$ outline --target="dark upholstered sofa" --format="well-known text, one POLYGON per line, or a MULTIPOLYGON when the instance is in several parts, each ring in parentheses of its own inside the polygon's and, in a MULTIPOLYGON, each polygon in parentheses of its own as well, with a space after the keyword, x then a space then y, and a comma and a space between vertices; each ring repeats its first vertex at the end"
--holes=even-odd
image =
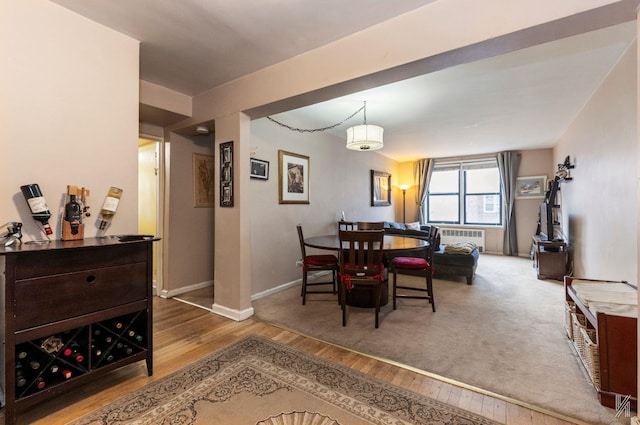
MULTIPOLYGON (((438 246, 434 247, 434 255, 433 264, 436 277, 453 276, 465 276, 467 284, 472 285, 479 257, 479 250, 476 248, 467 253, 463 252, 450 253, 446 246, 440 244, 438 236, 438 246)), ((426 225, 410 224, 406 224, 394 222, 384 222, 385 233, 423 239, 427 239, 428 231, 430 226, 426 225)), ((420 255, 408 252, 401 255, 420 255)), ((414 272, 408 272, 413 274, 414 272)))

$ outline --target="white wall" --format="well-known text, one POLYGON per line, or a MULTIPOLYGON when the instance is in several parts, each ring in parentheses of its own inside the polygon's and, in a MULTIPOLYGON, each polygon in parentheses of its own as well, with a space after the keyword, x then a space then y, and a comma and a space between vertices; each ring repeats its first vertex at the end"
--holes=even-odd
POLYGON ((401 191, 392 188, 392 205, 384 207, 370 207, 370 169, 392 173, 392 185, 397 177, 397 163, 375 152, 357 152, 346 150, 344 140, 322 133, 303 134, 284 129, 265 119, 251 121, 251 150, 255 152, 255 158, 270 161, 270 172, 268 181, 251 180, 249 186, 253 208, 251 212, 252 295, 301 278, 301 269, 295 266, 295 261, 300 259, 300 249, 295 225, 302 224, 305 236, 337 233, 337 222, 343 210, 347 220, 375 221, 396 220, 395 207, 401 200, 401 191), (310 204, 278 204, 278 149, 309 157, 310 177, 310 204))
POLYGON ((561 163, 568 154, 576 168, 570 171, 574 180, 562 184, 559 198, 562 208, 564 230, 573 246, 574 258, 574 272, 576 276, 599 279, 621 279, 636 283, 637 279, 638 248, 636 211, 638 203, 636 172, 638 168, 637 160, 637 105, 636 101, 637 85, 636 44, 634 43, 582 111, 554 149, 554 163, 561 163))
POLYGON ((85 186, 92 192, 88 200, 93 214, 85 223, 85 237, 97 235, 98 211, 110 186, 122 187, 123 193, 117 213, 107 234, 137 233, 137 195, 139 48, 138 41, 99 25, 48 1, 41 0, 1 1, 0 10, 0 48, 2 63, 0 67, 0 155, 2 163, 0 224, 10 220, 24 222, 24 241, 41 239, 45 236, 30 215, 19 186, 30 183, 39 183, 53 215, 51 222, 55 239, 60 239, 61 230, 58 221, 67 185, 85 186))

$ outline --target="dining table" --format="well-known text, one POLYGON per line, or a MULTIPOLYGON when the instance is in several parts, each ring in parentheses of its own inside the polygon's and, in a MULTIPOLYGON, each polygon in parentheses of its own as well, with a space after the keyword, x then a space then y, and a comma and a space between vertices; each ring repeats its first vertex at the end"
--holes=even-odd
MULTIPOLYGON (((385 234, 383 241, 382 249, 386 258, 390 256, 396 256, 409 251, 424 250, 426 256, 426 250, 429 246, 429 242, 425 240, 401 235, 389 235, 385 234)), ((368 286, 360 287, 355 286, 352 290, 347 293, 346 302, 349 306, 370 308, 375 306, 375 301, 374 292, 368 286)), ((305 246, 322 250, 341 251, 342 248, 337 234, 321 235, 308 237, 304 239, 305 246)), ((383 283, 380 306, 386 305, 389 300, 389 290, 388 273, 386 273, 383 283)), ((391 261, 385 261, 386 265, 391 261)))

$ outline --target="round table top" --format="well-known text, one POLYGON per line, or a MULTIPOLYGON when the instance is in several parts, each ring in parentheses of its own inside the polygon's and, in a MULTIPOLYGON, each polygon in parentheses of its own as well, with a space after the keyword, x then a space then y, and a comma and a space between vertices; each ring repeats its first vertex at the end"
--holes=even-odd
MULTIPOLYGON (((425 240, 397 235, 385 235, 383 242, 383 250, 388 251, 420 249, 423 249, 429 246, 429 242, 425 240)), ((305 245, 314 248, 339 251, 340 247, 340 244, 338 235, 322 235, 320 236, 315 236, 304 239, 305 245)))

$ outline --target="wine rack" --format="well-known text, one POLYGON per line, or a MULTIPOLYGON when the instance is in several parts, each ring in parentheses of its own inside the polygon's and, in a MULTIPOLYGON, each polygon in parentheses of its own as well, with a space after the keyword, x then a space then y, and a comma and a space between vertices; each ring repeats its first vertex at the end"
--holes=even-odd
POLYGON ((152 374, 152 307, 151 276, 152 238, 127 238, 91 238, 78 241, 55 241, 45 246, 23 245, 15 249, 0 248, 0 301, 4 309, 2 332, 5 343, 0 355, 4 367, 0 374, 0 380, 4 394, 5 424, 13 424, 20 412, 42 401, 70 391, 74 388, 130 363, 146 360, 148 376, 152 374))

